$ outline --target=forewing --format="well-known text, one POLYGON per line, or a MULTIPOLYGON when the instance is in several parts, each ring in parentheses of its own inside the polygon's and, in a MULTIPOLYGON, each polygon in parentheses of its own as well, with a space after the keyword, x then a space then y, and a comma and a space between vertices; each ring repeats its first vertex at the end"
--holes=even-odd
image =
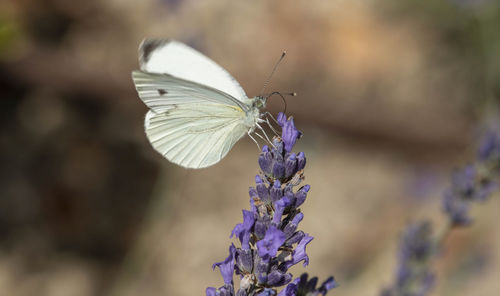
POLYGON ((182 43, 173 40, 151 39, 145 39, 141 44, 139 48, 139 61, 142 72, 168 74, 186 80, 191 81, 217 89, 228 94, 241 101, 245 101, 247 97, 244 91, 237 81, 223 68, 206 56, 192 48, 182 43))
POLYGON ((179 106, 198 104, 221 104, 240 108, 244 111, 247 111, 248 107, 237 99, 223 92, 216 89, 193 82, 182 79, 166 74, 147 73, 139 71, 133 71, 132 76, 138 95, 144 103, 156 113, 161 113, 175 108, 179 106))
POLYGON ((204 104, 200 105, 181 105, 164 113, 156 113, 150 110, 146 115, 145 124, 145 131, 153 147, 171 162, 187 168, 202 168, 210 166, 220 161, 229 151, 234 144, 247 132, 248 128, 244 125, 245 113, 239 108, 227 105, 204 104))

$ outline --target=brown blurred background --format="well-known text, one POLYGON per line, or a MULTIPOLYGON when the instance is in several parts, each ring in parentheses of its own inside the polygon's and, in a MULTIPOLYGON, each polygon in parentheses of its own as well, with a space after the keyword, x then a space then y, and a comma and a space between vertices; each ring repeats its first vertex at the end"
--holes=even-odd
MULTIPOLYGON (((312 185, 301 228, 316 238, 307 248, 311 259, 309 268, 295 267, 296 276, 305 270, 323 278, 333 273, 341 284, 334 295, 375 295, 393 279, 398 234, 408 222, 422 218, 434 219, 436 230, 441 224, 440 197, 452 169, 472 158, 479 127, 495 116, 500 90, 500 3, 496 0, 359 0, 307 1, 85 0, 0 0, 0 162, 0 295, 76 296, 99 295, 123 296, 204 295, 205 287, 223 284, 218 271, 211 271, 211 264, 226 257, 231 228, 241 220, 241 209, 248 208, 247 190, 258 170, 256 146, 248 139, 241 140, 221 163, 204 170, 186 170, 169 163, 151 148, 143 132, 143 118, 147 109, 136 95, 129 73, 137 67, 137 46, 144 37, 171 37, 190 44, 219 63, 238 79, 250 97, 257 94, 283 48, 289 52, 268 89, 297 92, 300 96, 288 99, 288 109, 305 135, 296 147, 307 155, 306 182, 312 185)), ((438 266, 438 284, 432 295, 496 295, 500 289, 500 233, 497 228, 500 203, 496 195, 485 206, 474 207, 475 225, 451 235, 438 266)), ((284 108, 278 99, 268 103, 273 114, 284 108)))

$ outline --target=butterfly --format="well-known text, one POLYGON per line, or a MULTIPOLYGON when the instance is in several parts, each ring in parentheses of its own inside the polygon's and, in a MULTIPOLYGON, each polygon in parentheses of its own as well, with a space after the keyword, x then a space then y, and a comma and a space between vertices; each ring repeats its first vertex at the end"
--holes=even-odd
POLYGON ((215 164, 224 158, 237 141, 247 134, 257 143, 252 136, 256 128, 262 131, 269 142, 268 137, 259 123, 265 122, 269 123, 269 119, 265 120, 261 108, 265 107, 268 96, 259 96, 248 98, 241 86, 228 72, 206 56, 183 43, 168 39, 145 39, 139 47, 139 58, 140 70, 132 72, 132 78, 140 99, 150 108, 145 117, 145 132, 154 149, 171 162, 186 168, 204 168, 215 164))

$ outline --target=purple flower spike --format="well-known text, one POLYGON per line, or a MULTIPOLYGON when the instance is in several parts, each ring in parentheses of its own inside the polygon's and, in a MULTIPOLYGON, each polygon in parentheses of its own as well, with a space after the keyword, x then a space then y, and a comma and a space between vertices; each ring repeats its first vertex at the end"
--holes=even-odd
POLYGON ((236 236, 240 242, 240 247, 230 246, 230 256, 222 262, 213 265, 219 267, 224 280, 224 285, 217 289, 209 287, 206 291, 206 296, 276 296, 281 288, 280 296, 298 296, 303 295, 320 296, 336 286, 336 282, 331 277, 316 289, 318 279, 314 277, 308 280, 307 273, 291 282, 293 277, 288 269, 292 266, 303 261, 304 266, 310 262, 306 251, 306 245, 314 238, 297 229, 304 216, 299 207, 304 203, 310 189, 309 185, 299 186, 304 179, 303 171, 307 161, 303 152, 297 154, 291 151, 297 140, 301 137, 301 132, 296 129, 292 117, 288 118, 281 112, 276 119, 282 128, 282 137, 274 137, 271 145, 263 147, 258 159, 260 172, 255 178, 255 187, 249 187, 250 205, 250 210, 243 210, 243 221, 235 226, 231 233, 231 237, 236 236), (233 287, 233 277, 234 273, 240 278, 239 287, 233 287))
POLYGON ((229 255, 224 261, 216 263, 213 264, 212 268, 214 269, 217 267, 219 267, 222 276, 225 284, 228 285, 232 285, 233 280, 234 266, 234 261, 236 249, 233 243, 230 247, 229 250, 229 255))
POLYGON ((285 234, 274 226, 270 226, 266 233, 265 237, 261 240, 257 242, 257 248, 259 256, 263 258, 276 256, 278 248, 282 246, 286 239, 285 234))
POLYGON ((420 222, 409 225, 401 236, 398 257, 398 266, 396 272, 394 283, 392 287, 384 290, 380 295, 426 295, 433 285, 434 274, 430 270, 429 262, 434 254, 434 242, 432 236, 431 222, 425 221, 420 222))
POLYGON ((285 151, 290 152, 295 144, 297 140, 302 134, 299 130, 295 128, 293 117, 291 117, 287 120, 285 122, 285 116, 282 112, 278 116, 278 122, 282 128, 282 137, 284 144, 285 151))

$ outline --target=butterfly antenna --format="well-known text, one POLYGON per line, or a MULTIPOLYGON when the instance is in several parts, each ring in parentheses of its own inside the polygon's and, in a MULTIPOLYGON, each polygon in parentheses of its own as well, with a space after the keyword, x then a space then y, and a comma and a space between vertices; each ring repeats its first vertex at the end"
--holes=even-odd
POLYGON ((281 61, 282 61, 286 54, 286 51, 283 51, 281 56, 275 65, 271 73, 265 82, 263 87, 261 91, 260 92, 261 96, 263 94, 272 77, 281 61))
MULTIPOLYGON (((284 103, 284 109, 283 113, 286 113, 287 105, 286 99, 284 98, 283 94, 279 93, 281 92, 276 91, 274 92, 273 92, 266 97, 266 99, 267 99, 273 95, 277 94, 278 95, 281 97, 284 103)), ((284 95, 294 96, 298 95, 294 92, 291 93, 287 93, 284 95)))

